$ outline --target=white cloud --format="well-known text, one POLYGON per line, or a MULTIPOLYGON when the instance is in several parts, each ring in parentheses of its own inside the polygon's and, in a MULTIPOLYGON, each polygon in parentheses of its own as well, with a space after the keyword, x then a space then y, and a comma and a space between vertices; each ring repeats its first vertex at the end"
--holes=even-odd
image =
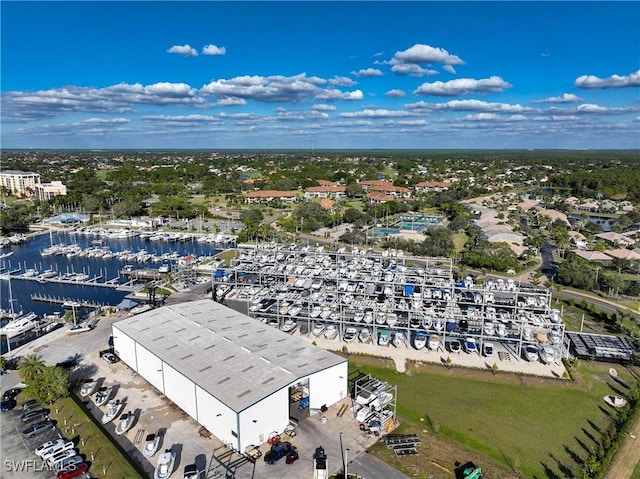
POLYGON ((388 91, 384 94, 388 97, 395 98, 402 97, 406 96, 406 94, 403 90, 399 89, 393 89, 388 91))
POLYGON ((491 121, 496 120, 500 118, 497 114, 493 113, 479 113, 475 114, 471 114, 467 115, 462 119, 469 121, 491 121))
POLYGON ((226 48, 224 47, 219 47, 213 44, 210 44, 203 47, 202 52, 203 55, 219 56, 227 54, 226 53, 226 48))
POLYGON ((362 110, 353 112, 348 112, 340 113, 340 116, 346 118, 375 118, 398 117, 402 117, 411 116, 408 112, 399 110, 377 109, 371 108, 367 108, 362 110))
POLYGON ((317 77, 307 77, 305 72, 297 75, 289 77, 277 75, 265 77, 261 76, 242 76, 229 79, 220 79, 203 86, 200 91, 204 94, 227 98, 231 97, 249 99, 262 102, 273 103, 279 102, 286 103, 297 103, 312 98, 322 90, 318 87, 326 81, 317 77))
POLYGON ((456 74, 456 72, 455 68, 451 65, 445 65, 441 68, 445 71, 452 74, 456 74))
POLYGON ((89 118, 81 122, 82 124, 91 125, 117 125, 131 122, 126 118, 113 118, 109 119, 105 118, 89 118))
POLYGON ((222 97, 224 98, 219 98, 215 105, 220 106, 237 106, 244 105, 247 103, 245 99, 241 98, 227 97, 222 97))
POLYGON ((186 44, 184 45, 174 45, 166 51, 169 53, 174 53, 179 54, 185 56, 192 56, 194 57, 198 55, 198 51, 190 46, 191 45, 186 44))
POLYGON ((352 79, 348 77, 338 76, 334 76, 333 78, 329 80, 329 85, 340 86, 349 87, 353 86, 357 84, 357 82, 352 79))
POLYGON ((204 103, 204 99, 197 96, 197 90, 183 83, 160 82, 145 86, 138 83, 134 84, 121 83, 103 88, 91 88, 75 86, 30 92, 15 91, 4 93, 2 97, 2 121, 7 122, 17 122, 51 118, 67 112, 117 113, 123 113, 131 110, 131 106, 136 104, 153 105, 161 106, 166 105, 179 105, 198 106, 204 103))
POLYGON ((367 77, 382 76, 383 74, 381 70, 373 68, 369 68, 365 69, 361 69, 358 71, 352 71, 351 73, 356 76, 359 77, 367 77))
POLYGON ((464 64, 464 61, 457 56, 451 54, 446 50, 444 49, 423 44, 415 44, 415 45, 406 50, 396 52, 392 61, 403 63, 433 64, 436 63, 450 65, 459 65, 464 64))
POLYGON ((578 114, 585 115, 618 115, 632 113, 638 110, 634 107, 628 107, 624 108, 618 107, 606 107, 594 104, 582 104, 572 108, 564 108, 552 107, 548 108, 543 112, 553 115, 561 116, 564 115, 574 115, 578 114))
POLYGON ((631 112, 636 110, 631 108, 616 108, 604 107, 599 105, 593 104, 581 104, 576 107, 576 112, 581 113, 611 114, 622 114, 631 112))
POLYGON ((223 121, 217 116, 193 114, 191 115, 147 115, 142 117, 142 119, 147 121, 168 122, 176 124, 183 123, 187 123, 191 124, 196 123, 220 123, 223 121))
POLYGON ((357 100, 362 100, 363 98, 363 92, 360 90, 353 90, 355 91, 348 92, 344 92, 342 98, 344 100, 352 101, 357 100))
POLYGON ((428 76, 438 74, 438 71, 432 69, 428 69, 424 68, 417 64, 405 63, 400 63, 392 65, 391 70, 395 73, 403 75, 409 75, 421 77, 422 76, 428 76))
POLYGON ((458 96, 474 92, 487 93, 500 92, 513 86, 498 76, 493 76, 485 79, 479 79, 464 78, 456 79, 445 82, 438 81, 431 83, 425 83, 412 92, 416 94, 438 96, 458 96))
POLYGON ((472 99, 465 100, 453 100, 443 103, 429 103, 422 101, 413 103, 405 104, 405 108, 411 111, 473 111, 484 112, 507 113, 518 113, 531 111, 531 109, 518 104, 512 104, 493 102, 488 102, 472 99))
POLYGON ((591 75, 582 75, 575 80, 575 85, 580 88, 587 89, 608 88, 636 87, 640 86, 640 70, 639 70, 628 75, 622 76, 616 74, 604 79, 591 75))
POLYGON ((316 104, 312 105, 311 109, 317 111, 334 111, 336 110, 336 106, 327 104, 316 104))
POLYGON ((559 96, 554 96, 539 100, 535 100, 534 103, 573 103, 578 102, 583 100, 576 95, 569 93, 565 93, 559 96))

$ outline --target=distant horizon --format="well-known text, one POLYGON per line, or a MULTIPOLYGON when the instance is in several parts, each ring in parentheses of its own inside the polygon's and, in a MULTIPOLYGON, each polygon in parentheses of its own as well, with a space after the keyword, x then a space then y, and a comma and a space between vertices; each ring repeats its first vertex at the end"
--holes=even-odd
POLYGON ((249 2, 213 1, 191 2, 161 1, 52 2, 3 2, 1 19, 1 141, 4 149, 125 150, 298 150, 303 151, 358 150, 640 150, 640 6, 639 2, 435 1, 249 2))

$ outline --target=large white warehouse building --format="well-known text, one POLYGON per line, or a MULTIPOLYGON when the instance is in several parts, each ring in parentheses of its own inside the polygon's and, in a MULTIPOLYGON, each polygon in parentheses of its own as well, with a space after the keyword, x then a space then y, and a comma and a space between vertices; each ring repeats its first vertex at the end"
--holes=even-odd
POLYGON ((231 447, 242 452, 247 446, 263 444, 273 432, 281 433, 289 423, 290 389, 303 384, 308 389, 310 409, 317 409, 334 404, 347 395, 347 359, 316 347, 209 299, 166 306, 112 324, 115 352, 124 362, 208 430, 231 447))

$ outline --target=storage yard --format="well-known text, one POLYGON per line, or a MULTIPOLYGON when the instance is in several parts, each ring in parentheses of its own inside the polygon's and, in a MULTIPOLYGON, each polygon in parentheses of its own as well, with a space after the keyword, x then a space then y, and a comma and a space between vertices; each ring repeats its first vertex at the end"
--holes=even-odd
MULTIPOLYGON (((215 300, 223 301, 259 320, 284 331, 315 339, 327 348, 326 341, 335 342, 337 350, 342 347, 336 340, 354 344, 368 344, 367 352, 378 351, 383 355, 386 347, 453 353, 465 352, 472 356, 495 357, 502 361, 523 359, 531 363, 557 365, 567 353, 564 337, 564 325, 558 311, 550 307, 551 293, 548 289, 501 279, 477 284, 470 276, 459 282, 454 281, 452 260, 447 258, 416 258, 404 256, 402 252, 391 250, 378 253, 368 250, 340 248, 336 251, 327 251, 322 247, 262 244, 255 247, 240 247, 230 267, 217 270, 212 281, 215 300)), ((437 362, 441 355, 432 355, 437 362)))

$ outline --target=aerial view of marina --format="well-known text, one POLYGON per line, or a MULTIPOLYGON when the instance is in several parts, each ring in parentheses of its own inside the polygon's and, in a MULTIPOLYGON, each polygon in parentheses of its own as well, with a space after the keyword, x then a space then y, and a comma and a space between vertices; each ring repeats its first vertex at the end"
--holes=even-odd
POLYGON ((229 479, 640 479, 640 103, 640 12, 636 2, 62 2, 3 2, 0 20, 2 64, 0 98, 0 479, 140 478, 229 479))

